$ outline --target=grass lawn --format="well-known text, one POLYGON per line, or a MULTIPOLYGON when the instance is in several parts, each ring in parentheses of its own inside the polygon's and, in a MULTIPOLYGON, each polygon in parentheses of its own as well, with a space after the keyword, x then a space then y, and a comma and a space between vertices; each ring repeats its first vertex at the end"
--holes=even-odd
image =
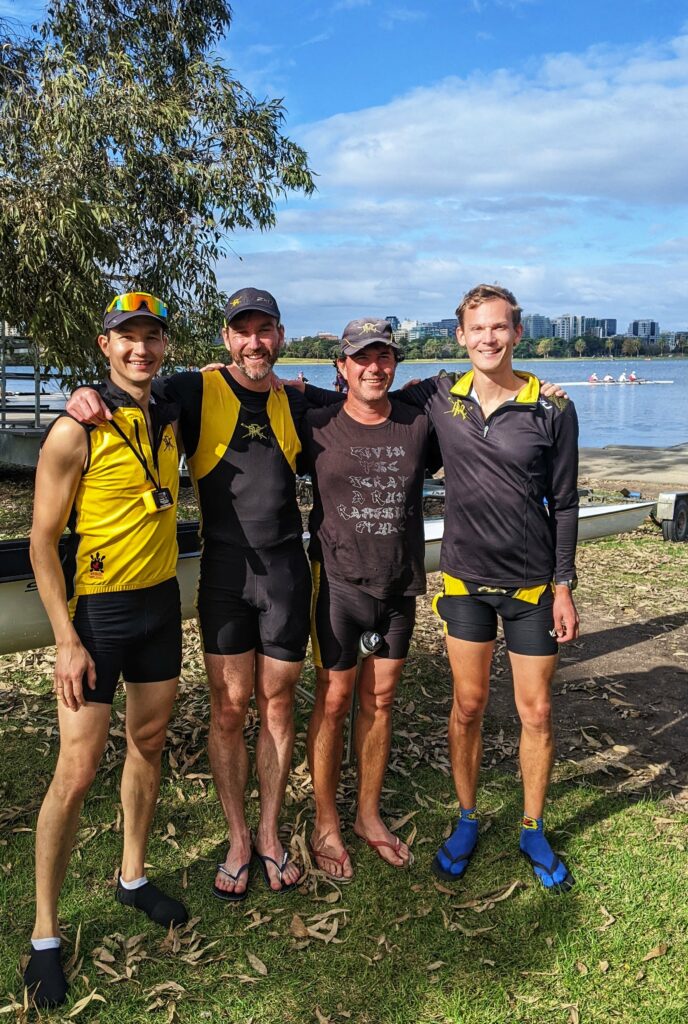
MULTIPOLYGON (((660 781, 629 786, 629 768, 599 757, 605 727, 614 732, 615 751, 624 751, 624 722, 655 729, 634 704, 635 685, 648 703, 660 701, 664 662, 672 661, 674 695, 688 656, 688 545, 663 545, 655 532, 580 546, 581 616, 603 615, 610 637, 667 614, 675 620, 666 637, 673 650, 651 674, 659 690, 644 684, 637 646, 628 649, 622 673, 605 674, 583 649, 563 659, 560 707, 580 699, 572 726, 585 750, 581 757, 561 721, 559 755, 546 816, 550 836, 578 881, 570 895, 555 898, 541 889, 517 849, 521 802, 514 752, 517 734, 514 716, 486 718, 485 766, 480 793, 481 844, 464 881, 451 890, 434 881, 429 862, 457 816, 445 742, 451 683, 437 625, 422 615, 397 702, 392 755, 383 798, 384 813, 413 848, 416 863, 405 873, 386 866, 350 832, 356 793, 353 771, 343 773, 341 806, 356 873, 353 884, 339 887, 311 872, 301 890, 282 898, 270 895, 254 870, 247 901, 232 907, 211 896, 214 866, 226 849, 224 822, 214 793, 206 755, 207 695, 195 627, 186 625, 183 681, 165 752, 162 788, 149 851, 149 875, 188 904, 194 919, 170 936, 113 899, 122 834, 118 787, 123 751, 123 697, 116 698, 110 743, 84 813, 59 909, 71 979, 70 1002, 58 1013, 41 1015, 47 1020, 199 1022, 414 1024, 610 1024, 684 1024, 688 1017, 688 817, 668 755, 660 781), (603 705, 604 688, 616 696, 603 705), (603 725, 602 710, 615 724, 603 725)), ((50 685, 52 649, 0 658, 0 1012, 7 1020, 35 1018, 35 1010, 25 1011, 19 964, 28 952, 33 915, 33 846, 36 815, 55 762, 57 738, 50 685)), ((313 809, 305 756, 306 702, 297 703, 297 744, 283 818, 284 838, 306 864, 313 809)), ((258 821, 257 790, 249 783, 249 819, 258 821)), ((0 523, 17 524, 17 513, 0 502, 0 523)), ((495 697, 506 672, 502 651, 496 667, 495 697)), ((251 748, 255 743, 256 721, 252 715, 246 729, 251 748)))
MULTIPOLYGON (((214 863, 224 855, 224 824, 209 777, 204 745, 208 709, 195 637, 189 633, 184 687, 171 728, 160 801, 149 853, 150 874, 187 902, 195 920, 174 936, 166 936, 142 916, 116 904, 112 893, 122 835, 117 790, 122 751, 122 698, 116 703, 111 744, 86 808, 61 903, 66 958, 71 958, 72 996, 59 1020, 74 1012, 84 1021, 143 1021, 153 1012, 161 1021, 304 1022, 437 1022, 472 1024, 624 1021, 663 1024, 686 1021, 687 934, 686 816, 671 802, 622 794, 583 772, 557 769, 547 818, 556 849, 564 852, 578 883, 566 897, 550 897, 533 881, 528 864, 516 855, 521 795, 513 770, 486 769, 480 794, 483 834, 479 851, 464 882, 451 890, 437 884, 427 868, 456 813, 443 738, 447 681, 445 661, 440 653, 414 651, 400 694, 394 746, 384 799, 386 815, 399 821, 399 834, 414 841, 415 865, 406 873, 388 868, 348 832, 357 873, 353 884, 340 888, 313 874, 301 891, 282 898, 271 896, 254 871, 247 901, 234 907, 217 902, 210 893, 214 863)), ((32 920, 32 851, 35 816, 54 762, 56 744, 47 652, 6 663, 0 701, 2 740, 0 869, 2 873, 0 961, 0 1009, 21 1019, 22 988, 17 967, 27 949, 32 920)), ((304 759, 306 706, 299 704, 297 746, 283 827, 295 851, 304 851, 313 811, 304 759)), ((351 823, 354 789, 352 773, 347 771, 341 788, 344 818, 351 823)), ((250 785, 249 814, 257 819, 257 795, 250 785)), ((256 723, 251 719, 247 732, 253 743, 256 723)))

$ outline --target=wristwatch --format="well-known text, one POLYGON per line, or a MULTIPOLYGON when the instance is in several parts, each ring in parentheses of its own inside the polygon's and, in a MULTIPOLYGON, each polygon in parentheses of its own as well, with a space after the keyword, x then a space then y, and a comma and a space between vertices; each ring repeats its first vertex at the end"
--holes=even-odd
POLYGON ((556 586, 565 586, 571 591, 575 590, 577 586, 578 582, 578 578, 574 576, 574 577, 568 579, 560 580, 556 580, 555 583, 556 586))

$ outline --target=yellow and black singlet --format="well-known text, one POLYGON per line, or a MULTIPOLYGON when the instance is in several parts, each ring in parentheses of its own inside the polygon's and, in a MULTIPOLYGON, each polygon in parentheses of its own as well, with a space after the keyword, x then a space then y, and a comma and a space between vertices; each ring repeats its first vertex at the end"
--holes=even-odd
POLYGON ((177 559, 176 506, 178 491, 178 452, 172 423, 177 417, 177 409, 172 403, 151 402, 152 438, 149 433, 143 411, 129 395, 108 381, 99 391, 114 415, 114 421, 85 429, 88 437, 87 463, 76 493, 70 524, 72 531, 67 543, 68 556, 65 571, 69 596, 141 589, 157 585, 175 576, 177 559), (144 503, 143 494, 154 487, 150 477, 162 488, 168 488, 175 503, 171 508, 151 514, 144 503), (151 475, 145 472, 141 459, 145 460, 151 475))
POLYGON ((226 369, 201 373, 179 373, 164 380, 165 395, 181 405, 180 423, 190 471, 200 503, 202 539, 248 548, 267 548, 301 536, 302 524, 296 498, 296 461, 301 449, 297 428, 306 405, 302 396, 292 388, 280 391, 256 392, 239 385, 226 369))

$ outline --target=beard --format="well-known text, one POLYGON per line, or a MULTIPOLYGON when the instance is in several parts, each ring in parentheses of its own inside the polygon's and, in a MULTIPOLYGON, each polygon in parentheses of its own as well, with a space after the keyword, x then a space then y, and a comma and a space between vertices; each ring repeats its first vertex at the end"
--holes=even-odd
POLYGON ((262 367, 255 365, 250 361, 248 363, 241 357, 235 359, 235 363, 238 369, 249 379, 255 382, 259 382, 265 379, 271 373, 272 369, 278 358, 278 353, 273 354, 266 350, 262 357, 265 361, 262 367))

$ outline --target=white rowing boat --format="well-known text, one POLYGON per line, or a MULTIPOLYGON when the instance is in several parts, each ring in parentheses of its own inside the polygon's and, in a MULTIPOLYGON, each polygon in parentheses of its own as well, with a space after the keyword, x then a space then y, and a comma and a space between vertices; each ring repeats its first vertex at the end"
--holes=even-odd
MULTIPOLYGON (((27 538, 0 542, 0 655, 50 645, 53 641, 52 633, 37 591, 29 559, 29 543, 27 538)), ((579 513, 579 540, 587 540, 635 529, 653 510, 656 503, 647 501, 615 505, 599 505, 581 506, 579 513)), ((194 606, 199 566, 198 522, 178 523, 179 557, 177 571, 182 598, 183 617, 190 618, 196 614, 194 606)), ((425 522, 425 567, 427 572, 438 571, 443 528, 443 518, 426 517, 425 522)), ((306 533, 304 543, 309 539, 306 533)))
POLYGON ((587 386, 594 387, 601 386, 605 387, 618 386, 660 385, 669 385, 674 384, 674 380, 660 380, 640 379, 632 380, 628 379, 624 380, 615 379, 606 381, 602 379, 594 381, 583 380, 560 383, 558 386, 565 389, 570 387, 587 386))

